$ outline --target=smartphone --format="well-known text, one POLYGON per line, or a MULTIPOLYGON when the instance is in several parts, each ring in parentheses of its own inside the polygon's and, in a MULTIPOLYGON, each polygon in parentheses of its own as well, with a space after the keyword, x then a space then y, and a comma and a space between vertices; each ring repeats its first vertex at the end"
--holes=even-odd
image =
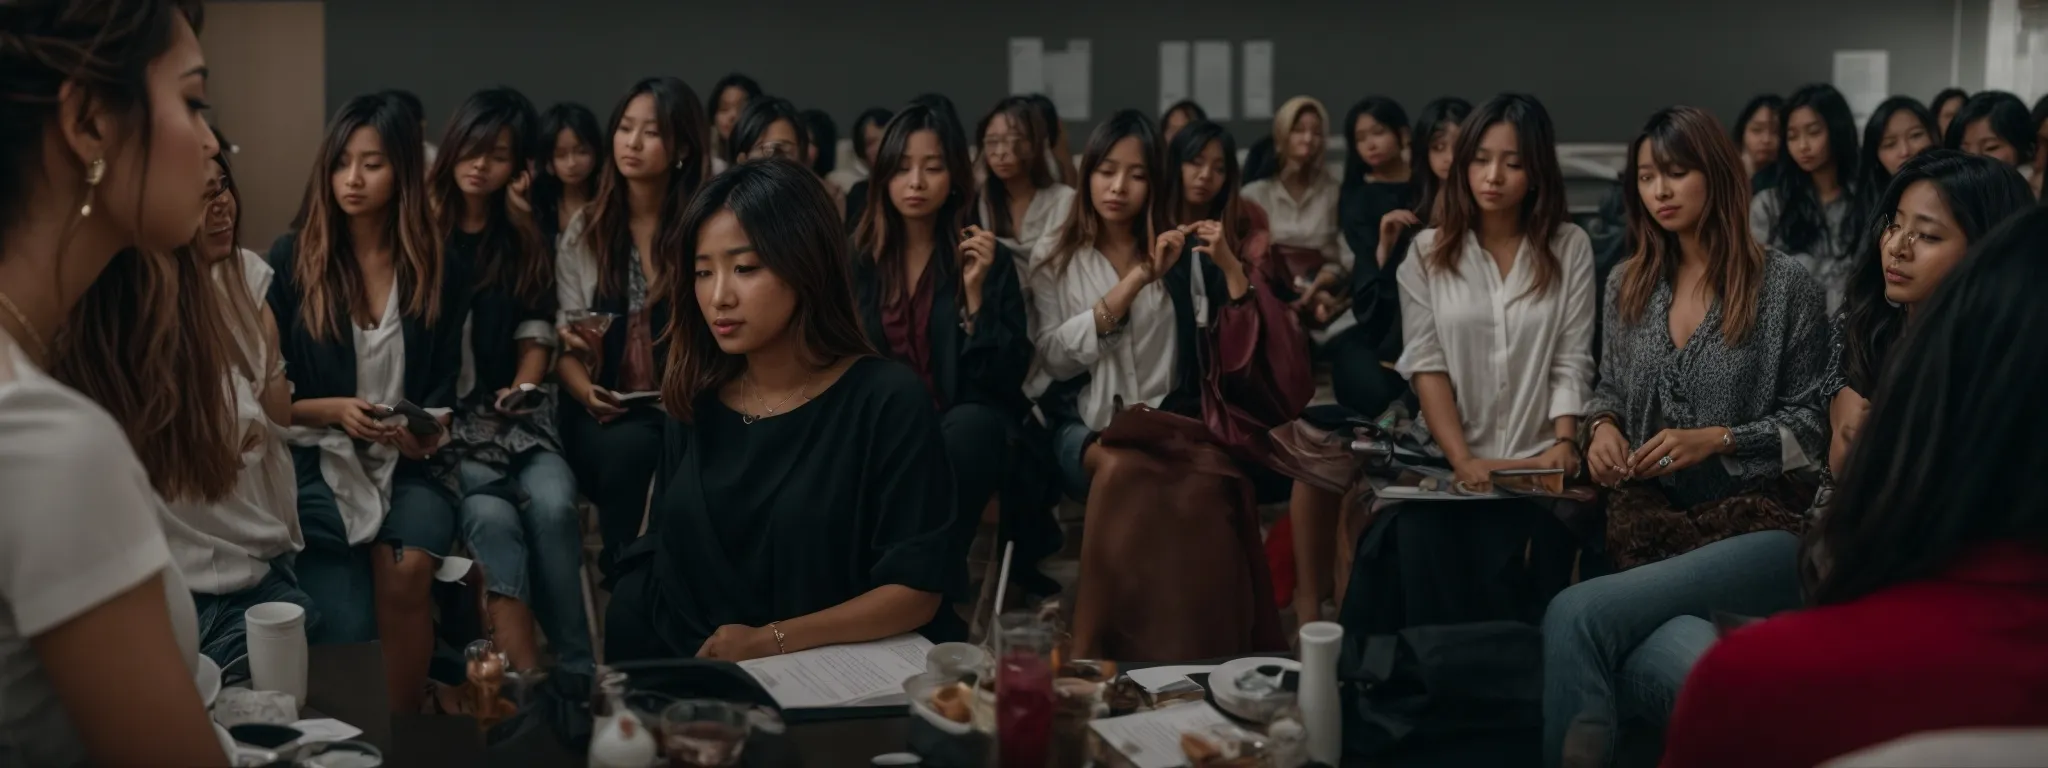
POLYGON ((419 406, 407 400, 402 400, 399 404, 379 406, 380 412, 388 417, 401 417, 406 430, 417 436, 430 436, 438 434, 442 429, 440 422, 432 415, 419 406))
POLYGON ((510 413, 529 413, 543 406, 546 398, 545 393, 534 384, 521 384, 517 389, 507 392, 497 405, 503 410, 510 413))

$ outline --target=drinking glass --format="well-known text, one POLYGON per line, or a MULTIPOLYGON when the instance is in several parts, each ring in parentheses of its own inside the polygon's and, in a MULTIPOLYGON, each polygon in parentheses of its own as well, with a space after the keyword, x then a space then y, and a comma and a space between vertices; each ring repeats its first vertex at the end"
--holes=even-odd
POLYGON ((1052 629, 1031 612, 1011 612, 998 617, 997 708, 997 733, 1001 766, 1005 768, 1039 768, 1047 764, 1050 746, 1054 704, 1053 675, 1050 658, 1053 641, 1052 629))
POLYGON ((746 707, 733 703, 711 700, 683 700, 670 705, 662 717, 662 735, 669 768, 719 768, 738 765, 749 733, 749 721, 746 707))

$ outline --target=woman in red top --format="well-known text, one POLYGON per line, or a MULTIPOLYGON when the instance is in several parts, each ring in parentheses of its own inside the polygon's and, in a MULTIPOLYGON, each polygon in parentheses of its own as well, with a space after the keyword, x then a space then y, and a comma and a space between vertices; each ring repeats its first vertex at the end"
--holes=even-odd
POLYGON ((2048 304, 2039 299, 2048 289, 2048 212, 2037 208, 2019 214, 1986 237, 1921 307, 1879 385, 1840 486, 1820 524, 1820 542, 1833 560, 1815 595, 1818 607, 1741 629, 1721 640, 1697 663, 1685 685, 1667 730, 1664 766, 1809 766, 1854 750, 1918 732, 1975 726, 2037 725, 2048 721, 2048 489, 2028 470, 2048 465, 2048 410, 2038 406, 2039 381, 2048 380, 2048 304))

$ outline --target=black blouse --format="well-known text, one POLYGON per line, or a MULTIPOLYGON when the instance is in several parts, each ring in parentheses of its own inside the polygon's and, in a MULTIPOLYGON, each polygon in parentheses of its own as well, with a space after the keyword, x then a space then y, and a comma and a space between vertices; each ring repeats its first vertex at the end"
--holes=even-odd
MULTIPOLYGON (((981 288, 981 305, 972 335, 962 330, 958 270, 953 264, 955 245, 945 244, 936 249, 926 269, 931 273, 932 306, 926 331, 931 360, 927 361, 936 396, 943 404, 983 403, 1020 418, 1032 407, 1022 390, 1035 350, 1029 334, 1026 312, 1012 253, 1000 244, 981 288)), ((881 275, 870 256, 858 255, 854 264, 853 280, 866 334, 878 350, 893 354, 883 323, 881 275)))
MULTIPOLYGON (((698 398, 694 425, 668 420, 647 539, 655 541, 654 571, 660 598, 654 624, 669 648, 696 649, 722 624, 760 626, 825 610, 885 585, 895 584, 956 599, 964 594, 966 551, 947 533, 957 502, 936 414, 922 382, 901 363, 862 357, 816 399, 785 414, 747 424, 710 392, 698 398)), ((965 632, 956 614, 944 607, 922 632, 936 643, 960 638, 965 632)))
POLYGON ((1400 345, 1399 306, 1398 288, 1394 276, 1416 228, 1411 228, 1395 243, 1385 266, 1381 267, 1376 259, 1380 223, 1385 215, 1395 210, 1412 209, 1417 203, 1420 187, 1411 180, 1407 182, 1363 182, 1346 188, 1340 195, 1339 227, 1341 233, 1355 256, 1351 274, 1352 312, 1367 336, 1381 343, 1384 361, 1398 358, 1400 345), (1388 358, 1383 352, 1390 336, 1394 355, 1388 358))
POLYGON ((478 290, 473 285, 483 277, 475 271, 479 262, 477 255, 483 241, 482 233, 468 233, 457 230, 451 234, 447 250, 448 260, 468 263, 472 277, 470 345, 474 356, 475 384, 470 397, 491 400, 498 390, 510 386, 517 375, 521 353, 519 342, 514 336, 519 326, 527 320, 553 324, 555 296, 552 289, 543 292, 545 300, 538 306, 525 306, 513 294, 508 277, 489 287, 478 290))
MULTIPOLYGON (((279 325, 280 347, 294 402, 309 399, 357 396, 357 363, 353 334, 345 332, 325 341, 316 341, 300 314, 300 291, 295 272, 296 236, 289 234, 276 240, 267 259, 274 273, 267 300, 279 325)), ((452 256, 444 261, 440 316, 432 326, 408 314, 402 321, 405 366, 403 390, 407 399, 425 408, 453 408, 456 404, 456 381, 460 371, 462 319, 469 310, 470 273, 468 259, 452 256)), ((400 285, 400 300, 412 295, 413 285, 400 285)), ((336 309, 344 315, 343 328, 348 327, 344 309, 336 309)))

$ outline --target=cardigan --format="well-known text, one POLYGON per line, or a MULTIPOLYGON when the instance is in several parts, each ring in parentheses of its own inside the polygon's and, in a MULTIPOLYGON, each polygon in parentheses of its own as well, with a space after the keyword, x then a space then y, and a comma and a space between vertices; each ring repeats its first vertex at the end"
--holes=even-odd
MULTIPOLYGON (((352 335, 345 332, 324 341, 316 341, 301 315, 299 282, 296 273, 296 237, 288 236, 277 241, 267 259, 275 274, 267 297, 279 327, 279 342, 294 400, 356 396, 356 357, 352 335)), ((456 384, 460 369, 461 329, 469 308, 468 294, 472 279, 467 259, 459 253, 449 253, 444 262, 439 320, 430 326, 421 319, 407 315, 401 321, 405 347, 404 397, 424 408, 454 408, 456 384)), ((401 300, 411 292, 411 286, 399 285, 401 300)))

